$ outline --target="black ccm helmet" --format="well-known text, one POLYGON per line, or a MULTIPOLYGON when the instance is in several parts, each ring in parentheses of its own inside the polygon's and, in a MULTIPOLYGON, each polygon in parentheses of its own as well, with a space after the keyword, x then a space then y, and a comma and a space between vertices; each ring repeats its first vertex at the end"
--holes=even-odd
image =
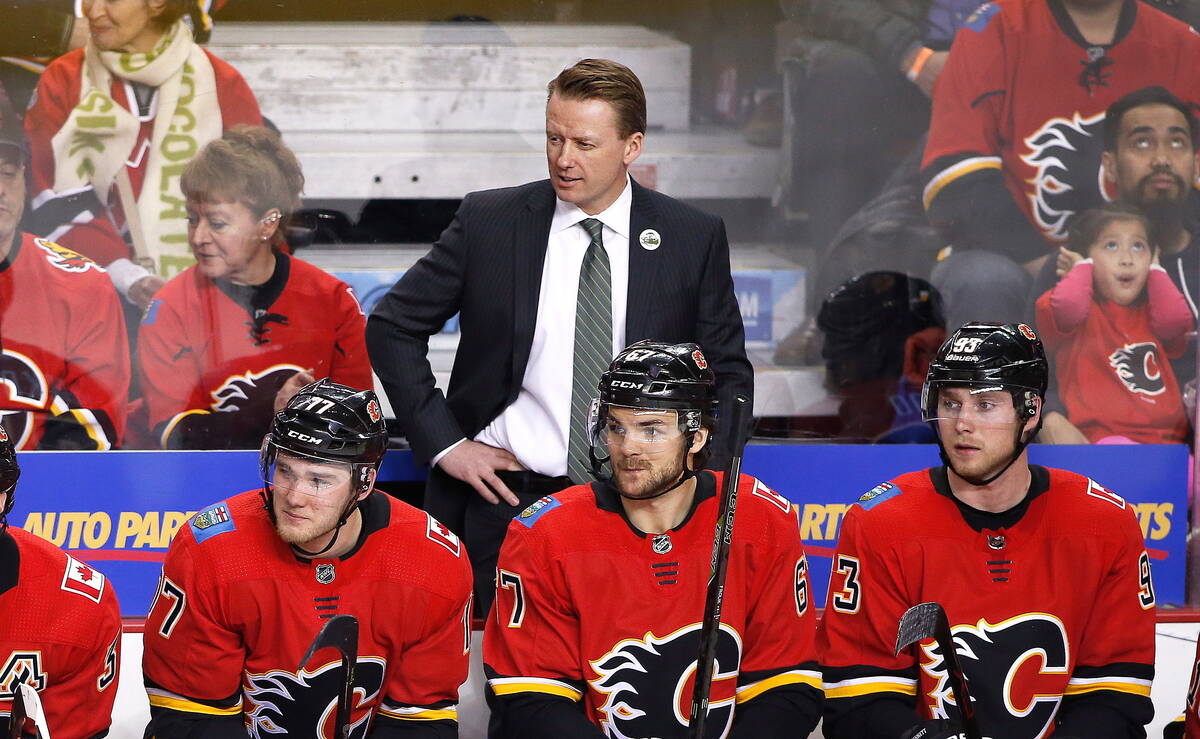
MULTIPOLYGON (((948 386, 964 386, 980 390, 991 389, 1010 392, 1021 423, 1017 425, 1015 453, 1007 465, 986 481, 962 478, 975 485, 986 485, 1003 473, 1021 453, 1040 428, 1041 419, 1028 435, 1022 435, 1023 422, 1037 415, 1038 405, 1035 399, 1044 399, 1048 383, 1048 366, 1042 343, 1032 328, 1025 324, 970 322, 959 328, 942 344, 929 368, 922 392, 922 410, 925 421, 932 422, 937 418, 938 397, 940 388, 948 386)), ((943 448, 942 459, 948 464, 943 448)))
POLYGON ((20 475, 20 471, 13 445, 4 429, 0 426, 0 494, 8 493, 3 508, 0 512, 0 534, 7 529, 7 515, 13 507, 15 494, 15 487, 20 475))
MULTIPOLYGON (((654 410, 676 410, 681 433, 685 433, 689 447, 695 433, 706 427, 712 434, 716 425, 716 378, 699 346, 694 343, 673 344, 644 340, 627 347, 618 354, 598 382, 599 397, 594 400, 589 426, 592 440, 591 459, 593 473, 599 481, 611 478, 611 470, 604 469, 610 458, 603 444, 597 443, 606 430, 609 405, 654 410)), ((707 446, 696 454, 696 465, 702 467, 708 455, 707 446)))
POLYGON ((356 498, 371 487, 371 471, 379 468, 387 447, 388 437, 377 395, 371 390, 360 390, 325 379, 321 379, 304 387, 291 398, 284 409, 276 414, 260 451, 260 471, 264 482, 263 497, 269 514, 274 518, 271 481, 273 468, 280 452, 311 458, 323 462, 348 464, 355 491, 338 524, 339 529, 357 504, 356 498))

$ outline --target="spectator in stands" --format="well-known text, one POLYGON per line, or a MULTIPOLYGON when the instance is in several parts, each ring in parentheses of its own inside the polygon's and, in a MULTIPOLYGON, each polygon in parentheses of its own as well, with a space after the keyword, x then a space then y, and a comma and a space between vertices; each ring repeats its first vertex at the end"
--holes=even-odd
MULTIPOLYGON (((1152 240, 1158 248, 1161 265, 1187 300, 1194 324, 1200 299, 1200 231, 1191 224, 1198 200, 1194 186, 1197 169, 1197 145, 1200 141, 1200 130, 1190 107, 1168 90, 1155 86, 1129 93, 1111 105, 1105 118, 1103 163, 1105 177, 1115 188, 1121 199, 1139 207, 1150 219, 1152 240)), ((1181 387, 1195 377, 1195 342, 1189 342, 1187 352, 1171 363, 1181 387)))
POLYGON ((144 391, 149 428, 163 448, 256 448, 274 413, 303 385, 324 377, 355 387, 371 387, 372 378, 364 341, 365 319, 351 289, 333 276, 285 253, 282 226, 297 208, 304 180, 299 163, 277 134, 263 127, 237 126, 206 146, 182 173, 181 188, 187 199, 188 239, 197 263, 169 281, 149 305, 138 334, 138 375, 144 391))
POLYGON ((1153 7, 1133 0, 1009 0, 982 6, 957 37, 935 92, 930 135, 924 158, 924 203, 930 220, 944 231, 954 251, 933 270, 932 282, 942 292, 950 326, 979 314, 996 321, 1022 318, 1032 280, 1054 244, 1065 239, 1070 215, 1104 202, 1099 173, 1104 109, 1122 95, 1150 84, 1165 84, 1190 104, 1200 102, 1200 35, 1153 7))
POLYGON ((240 75, 227 64, 196 45, 183 17, 195 4, 195 0, 83 0, 83 10, 89 22, 91 35, 86 47, 59 58, 44 73, 25 125, 33 153, 31 177, 34 189, 35 230, 102 263, 119 292, 132 304, 143 309, 164 281, 193 263, 187 248, 187 220, 178 181, 185 165, 206 144, 237 123, 262 124, 261 115, 255 98, 240 75))
MULTIPOLYGON (((791 208, 807 213, 809 242, 818 249, 826 248, 848 217, 868 201, 923 136, 929 124, 931 90, 946 61, 954 34, 981 0, 781 0, 785 15, 802 26, 804 35, 789 54, 800 58, 804 69, 792 90, 792 117, 794 122, 791 208)), ((841 274, 817 287, 822 296, 849 275, 841 274)))
POLYGON ((24 147, 21 122, 11 106, 0 104, 0 413, 5 431, 17 449, 110 449, 120 444, 124 432, 130 376, 129 350, 117 294, 97 264, 70 250, 20 230, 19 225, 26 206, 25 169, 28 154, 24 147))
MULTIPOLYGON (((753 373, 745 352, 744 328, 734 293, 724 221, 636 184, 627 171, 641 153, 647 124, 645 91, 633 71, 608 59, 584 59, 561 72, 548 86, 546 153, 551 178, 517 187, 469 194, 429 254, 417 262, 375 306, 367 328, 372 361, 419 460, 433 463, 424 504, 433 517, 462 534, 476 573, 476 602, 484 612, 494 594, 491 584, 501 541, 512 517, 541 497, 591 479, 586 422, 596 380, 619 348, 645 338, 699 344, 716 373, 725 408, 736 394, 752 395, 753 373), (458 312, 462 334, 446 397, 436 388, 428 357, 428 339, 458 312)), ((749 429, 723 431, 714 455, 728 459, 734 439, 749 429)))
POLYGON ((1052 358, 1068 420, 1093 443, 1177 443, 1185 441, 1187 428, 1179 387, 1166 356, 1181 353, 1193 319, 1184 299, 1160 265, 1149 237, 1150 221, 1133 206, 1113 203, 1079 214, 1071 228, 1067 245, 1057 258, 1064 275, 1059 283, 1037 300, 1037 325, 1052 358))

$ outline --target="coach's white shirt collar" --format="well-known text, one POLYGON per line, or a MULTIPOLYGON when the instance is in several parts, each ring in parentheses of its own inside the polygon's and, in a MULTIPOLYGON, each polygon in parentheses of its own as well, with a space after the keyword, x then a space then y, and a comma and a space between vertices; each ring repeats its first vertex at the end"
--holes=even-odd
POLYGON ((594 216, 590 216, 573 203, 569 203, 557 198, 555 211, 551 224, 550 233, 554 234, 576 225, 588 218, 597 218, 608 228, 623 238, 629 239, 632 199, 632 187, 627 173, 625 186, 616 200, 605 210, 594 216))

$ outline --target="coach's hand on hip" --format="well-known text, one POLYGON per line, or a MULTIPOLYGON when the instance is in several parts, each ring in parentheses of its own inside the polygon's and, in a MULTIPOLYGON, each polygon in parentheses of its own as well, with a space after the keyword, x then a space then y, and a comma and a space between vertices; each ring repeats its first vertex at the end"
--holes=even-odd
POLYGON ((519 505, 519 499, 500 479, 495 473, 498 470, 518 471, 525 469, 509 451, 466 439, 437 462, 441 469, 453 477, 471 485, 482 498, 492 504, 497 504, 500 498, 511 505, 519 505))

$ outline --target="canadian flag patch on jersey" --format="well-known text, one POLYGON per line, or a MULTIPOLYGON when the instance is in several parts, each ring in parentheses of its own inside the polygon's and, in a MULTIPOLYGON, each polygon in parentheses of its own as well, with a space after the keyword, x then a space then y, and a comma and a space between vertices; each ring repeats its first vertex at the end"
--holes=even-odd
POLYGON ((86 564, 68 555, 68 560, 61 587, 65 591, 84 596, 95 602, 100 603, 105 583, 105 578, 103 574, 86 564))
POLYGON ((453 553, 456 557, 460 555, 461 546, 459 538, 447 527, 435 519, 431 516, 427 514, 428 523, 427 526, 427 538, 443 546, 453 553))

